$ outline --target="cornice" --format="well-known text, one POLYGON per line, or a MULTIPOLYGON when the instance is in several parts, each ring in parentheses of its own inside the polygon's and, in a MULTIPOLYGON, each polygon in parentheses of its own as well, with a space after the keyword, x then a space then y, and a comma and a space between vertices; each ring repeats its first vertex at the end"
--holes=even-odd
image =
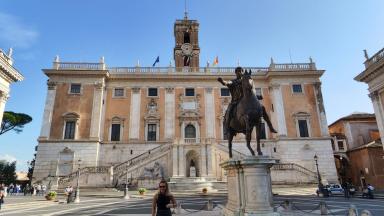
POLYGON ((24 78, 14 67, 7 62, 4 61, 0 59, 0 72, 9 82, 13 82, 22 81, 24 78))
POLYGON ((65 70, 47 69, 42 69, 42 70, 46 76, 47 75, 48 77, 52 75, 69 76, 75 76, 82 77, 87 76, 105 77, 109 77, 110 75, 108 70, 65 70))

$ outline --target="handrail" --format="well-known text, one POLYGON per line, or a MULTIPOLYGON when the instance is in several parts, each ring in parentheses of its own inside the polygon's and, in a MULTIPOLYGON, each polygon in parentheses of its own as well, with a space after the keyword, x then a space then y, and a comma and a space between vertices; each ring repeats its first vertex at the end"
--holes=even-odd
POLYGON ((119 171, 124 168, 127 163, 131 164, 135 162, 145 156, 147 156, 144 158, 146 158, 151 154, 155 153, 160 152, 164 149, 162 148, 167 148, 171 145, 169 144, 164 144, 159 146, 158 146, 145 152, 130 159, 126 161, 114 166, 113 168, 114 172, 119 171))
MULTIPOLYGON (((232 149, 232 153, 238 154, 236 155, 240 157, 238 158, 243 158, 247 157, 247 155, 233 148, 232 149)), ((227 147, 220 143, 218 143, 217 146, 221 147, 219 148, 225 149, 224 151, 228 153, 229 151, 229 149, 227 147)))
MULTIPOLYGON (((80 173, 82 174, 97 173, 103 173, 108 172, 108 171, 110 167, 106 166, 91 166, 89 167, 84 167, 80 169, 80 173)), ((78 171, 79 170, 77 170, 65 176, 58 176, 59 178, 58 184, 60 185, 60 184, 72 181, 77 175, 78 171)))
POLYGON ((307 175, 316 179, 317 178, 317 174, 314 172, 302 166, 295 163, 278 163, 273 165, 272 169, 277 170, 295 170, 307 175))

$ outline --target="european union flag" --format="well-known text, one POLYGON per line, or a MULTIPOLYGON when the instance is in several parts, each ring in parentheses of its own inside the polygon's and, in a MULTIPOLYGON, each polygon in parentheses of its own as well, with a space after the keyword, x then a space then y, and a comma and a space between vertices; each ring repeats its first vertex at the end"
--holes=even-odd
POLYGON ((157 63, 159 62, 159 56, 158 56, 152 66, 154 67, 156 64, 157 63))

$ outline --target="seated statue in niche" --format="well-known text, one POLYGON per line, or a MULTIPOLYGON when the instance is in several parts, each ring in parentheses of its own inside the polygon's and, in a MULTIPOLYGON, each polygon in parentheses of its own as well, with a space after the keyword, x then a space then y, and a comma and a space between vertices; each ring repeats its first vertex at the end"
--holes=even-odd
POLYGON ((193 160, 191 160, 190 165, 190 170, 189 168, 190 176, 191 177, 196 177, 196 171, 195 164, 193 160))

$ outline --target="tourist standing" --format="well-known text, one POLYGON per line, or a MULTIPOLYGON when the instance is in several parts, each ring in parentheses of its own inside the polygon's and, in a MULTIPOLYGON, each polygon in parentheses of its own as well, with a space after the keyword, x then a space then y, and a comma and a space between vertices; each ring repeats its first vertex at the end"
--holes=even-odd
POLYGON ((170 208, 175 208, 176 206, 176 201, 174 197, 169 191, 168 185, 166 181, 165 180, 161 180, 159 184, 159 189, 157 193, 154 196, 152 204, 152 216, 171 216, 172 214, 170 208))

